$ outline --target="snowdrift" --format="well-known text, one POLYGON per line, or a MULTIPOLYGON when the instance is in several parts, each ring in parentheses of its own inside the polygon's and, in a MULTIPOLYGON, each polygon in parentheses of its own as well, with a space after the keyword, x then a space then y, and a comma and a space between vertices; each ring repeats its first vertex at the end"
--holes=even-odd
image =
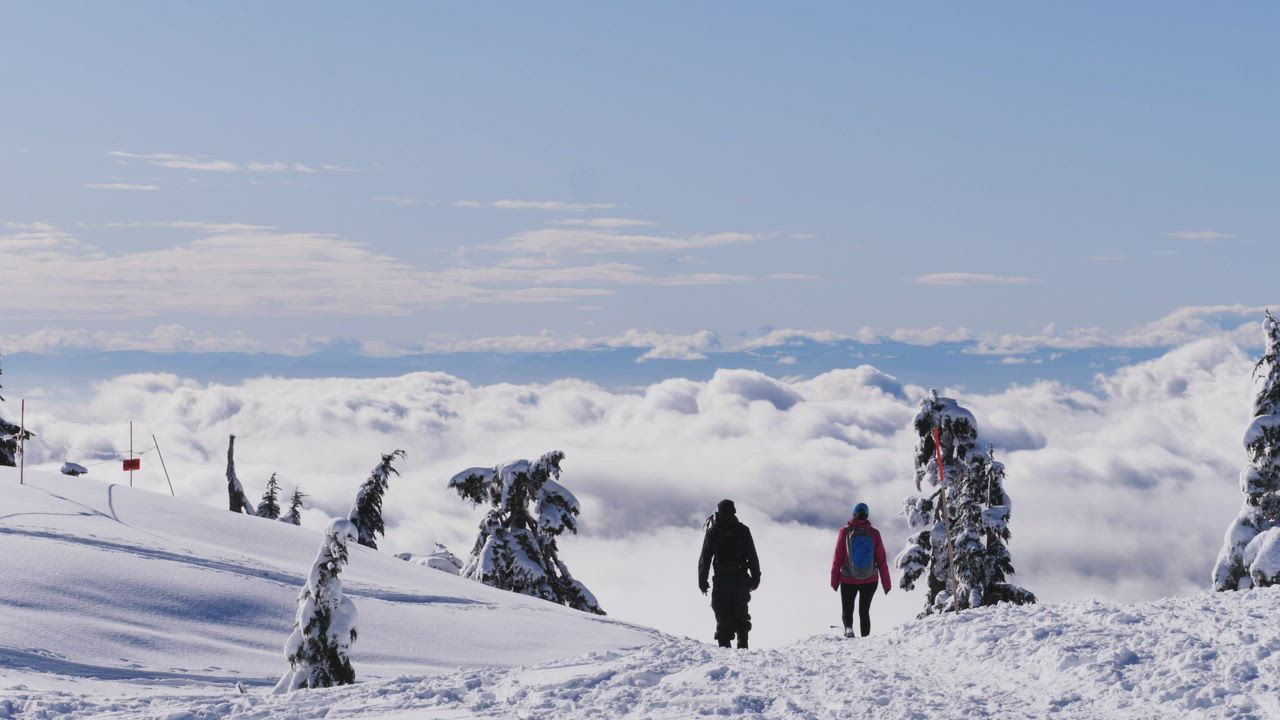
MULTIPOLYGON (((251 517, 94 479, 27 471, 27 484, 19 487, 17 470, 0 467, 0 700, 13 684, 59 686, 60 680, 91 679, 128 682, 132 686, 163 684, 231 688, 238 682, 249 688, 273 684, 287 667, 281 652, 295 614, 297 594, 320 546, 321 533, 280 522, 251 517)), ((518 665, 648 644, 657 638, 653 632, 485 586, 356 545, 342 579, 361 616, 360 634, 352 658, 359 680, 430 674, 469 665, 518 665)))

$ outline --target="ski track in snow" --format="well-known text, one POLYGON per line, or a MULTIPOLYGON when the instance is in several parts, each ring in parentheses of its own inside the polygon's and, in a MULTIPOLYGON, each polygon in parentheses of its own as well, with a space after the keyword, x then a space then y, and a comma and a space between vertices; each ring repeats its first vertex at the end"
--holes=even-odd
POLYGON ((248 694, 143 696, 119 700, 62 693, 33 693, 0 703, 0 718, 162 717, 171 720, 237 718, 301 720, 307 718, 678 718, 724 716, 800 719, 859 717, 884 718, 1280 718, 1280 629, 1273 620, 1280 605, 1280 588, 1237 594, 1188 596, 1135 605, 1094 602, 986 609, 919 621, 877 637, 852 639, 818 636, 778 650, 727 651, 695 640, 664 638, 638 650, 594 653, 577 659, 511 668, 470 668, 424 678, 409 677, 274 697, 252 688, 248 694))

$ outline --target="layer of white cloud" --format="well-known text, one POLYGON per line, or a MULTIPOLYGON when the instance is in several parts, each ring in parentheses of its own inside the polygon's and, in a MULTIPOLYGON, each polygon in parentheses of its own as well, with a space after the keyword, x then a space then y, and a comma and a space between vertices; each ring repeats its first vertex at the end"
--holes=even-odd
POLYGON ((92 331, 81 329, 46 328, 26 335, 0 335, 0 353, 44 353, 131 350, 135 351, 200 353, 209 352, 283 352, 290 349, 284 346, 272 347, 263 342, 251 339, 243 333, 220 334, 193 331, 180 325, 163 325, 146 332, 134 331, 92 331))
MULTIPOLYGON (((1001 364, 1042 363, 1045 357, 1022 357, 1040 352, 1102 348, 1172 348, 1206 338, 1224 338, 1247 349, 1259 347, 1262 335, 1258 321, 1266 308, 1257 306, 1225 305, 1180 308, 1162 318, 1116 333, 1107 333, 1098 328, 1078 328, 1061 331, 1052 323, 1036 334, 975 334, 964 328, 906 328, 884 331, 865 326, 852 334, 823 330, 777 329, 724 346, 714 332, 668 333, 630 329, 618 335, 559 335, 547 330, 533 335, 496 336, 395 343, 376 339, 352 340, 360 353, 374 358, 426 353, 488 352, 493 353, 541 353, 618 348, 646 349, 639 361, 654 359, 700 359, 722 352, 751 352, 813 343, 829 345, 854 342, 869 345, 890 341, 925 347, 946 343, 965 343, 964 353, 1002 356, 1001 364)), ((0 352, 44 352, 130 349, 160 352, 265 352, 293 355, 307 354, 329 346, 329 338, 297 337, 269 342, 250 339, 240 334, 218 336, 167 323, 148 332, 113 332, 52 326, 27 335, 0 335, 0 352)), ((60 242, 53 227, 36 225, 0 239, 0 256, 8 244, 29 251, 44 251, 60 242)), ((617 272, 612 279, 617 282, 652 283, 665 281, 617 272)), ((521 270, 488 275, 490 282, 520 282, 521 270)), ((458 282, 479 280, 485 271, 472 271, 478 275, 453 279, 458 282)), ((580 304, 575 310, 596 312, 602 306, 580 304)), ((1051 353, 1047 358, 1056 359, 1061 353, 1051 353)))
POLYGON ((1004 285, 1025 285, 1037 282, 1033 278, 1021 276, 1014 276, 961 272, 940 272, 938 273, 928 273, 913 277, 909 280, 917 284, 944 286, 1004 285))
POLYGON ((1078 349, 1102 347, 1135 348, 1151 348, 1172 347, 1208 337, 1225 337, 1245 347, 1256 347, 1260 341, 1259 323, 1265 306, 1225 305, 1182 307, 1157 320, 1140 324, 1120 333, 1108 333, 1098 328, 1075 328, 1060 332, 1054 324, 1049 324, 1040 333, 1031 335, 1006 334, 980 336, 970 352, 998 355, 1024 354, 1044 349, 1078 349))
MULTIPOLYGON (((547 384, 474 386, 446 375, 426 373, 384 379, 252 380, 236 385, 203 385, 165 374, 129 376, 99 384, 87 401, 57 407, 45 401, 28 405, 28 421, 40 434, 27 460, 56 466, 65 459, 92 465, 128 442, 120 428, 131 417, 140 436, 158 435, 179 494, 225 509, 224 453, 227 434, 237 433, 237 469, 250 493, 259 493, 272 472, 289 487, 300 482, 316 504, 308 523, 347 512, 355 489, 381 453, 400 446, 410 453, 387 496, 387 552, 422 551, 440 540, 462 554, 471 547, 480 512, 448 493, 444 483, 457 470, 560 449, 567 453, 563 482, 583 501, 582 535, 561 540, 562 556, 616 616, 702 637, 710 635, 711 613, 692 585, 702 521, 721 497, 735 498, 761 549, 764 581, 752 611, 764 644, 820 631, 839 613, 825 578, 835 530, 855 501, 867 501, 893 555, 908 535, 895 510, 912 487, 910 421, 924 388, 904 385, 867 365, 803 380, 779 381, 751 371, 722 370, 706 383, 672 378, 629 394, 569 380, 547 384)), ((1250 419, 1251 359, 1223 337, 1187 345, 1153 361, 1124 368, 1101 381, 1096 395, 1049 382, 961 398, 1008 467, 1008 488, 1014 502, 1012 551, 1020 581, 1047 601, 1094 596, 1127 599, 1203 590, 1220 540, 1240 501, 1235 477, 1245 459, 1239 440, 1250 419)), ((919 609, 919 594, 894 593, 876 601, 879 622, 908 617, 919 609)), ((137 484, 163 491, 164 476, 146 460, 137 484)), ((112 480, 116 465, 93 466, 91 476, 112 480)))
POLYGON ((744 341, 738 348, 745 350, 791 346, 807 342, 830 344, 849 341, 856 341, 869 344, 879 342, 881 338, 873 329, 866 327, 857 333, 850 335, 829 331, 814 331, 794 329, 773 329, 760 336, 744 341))

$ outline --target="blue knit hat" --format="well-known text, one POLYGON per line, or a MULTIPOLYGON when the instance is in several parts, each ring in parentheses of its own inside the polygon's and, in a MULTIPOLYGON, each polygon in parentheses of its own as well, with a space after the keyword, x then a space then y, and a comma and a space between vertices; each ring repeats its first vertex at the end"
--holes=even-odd
POLYGON ((855 518, 861 514, 864 518, 869 517, 869 507, 866 503, 858 502, 853 508, 851 513, 855 518))

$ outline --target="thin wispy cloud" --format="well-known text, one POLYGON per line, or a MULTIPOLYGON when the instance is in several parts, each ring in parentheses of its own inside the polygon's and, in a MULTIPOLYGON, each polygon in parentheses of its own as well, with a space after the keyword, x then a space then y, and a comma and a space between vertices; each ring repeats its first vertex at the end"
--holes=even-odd
POLYGON ((787 272, 781 272, 779 273, 772 273, 766 276, 768 279, 784 281, 816 281, 824 279, 822 275, 787 272))
POLYGON ((631 234, 591 228, 555 227, 520 232, 508 238, 498 246, 486 248, 519 253, 550 254, 606 254, 660 252, 673 252, 750 242, 759 239, 759 235, 737 232, 683 235, 631 234))
POLYGON ((207 172, 219 172, 226 173, 240 170, 240 166, 232 161, 168 153, 158 153, 142 154, 123 151, 110 151, 107 155, 126 160, 139 160, 154 166, 173 169, 180 169, 207 172))
POLYGON ((109 183, 84 183, 84 187, 91 189, 117 191, 156 191, 160 189, 158 185, 116 182, 109 183))
POLYGON ((610 209, 618 207, 616 203, 591 203, 550 200, 537 201, 513 199, 503 199, 490 201, 459 200, 452 203, 455 207, 466 208, 490 208, 508 210, 534 210, 576 212, 610 209))
POLYGON ((1234 234, 1211 230, 1204 229, 1200 230, 1183 230, 1164 234, 1167 237, 1182 240, 1204 242, 1211 242, 1235 237, 1234 234))
POLYGON ((374 201, 391 205, 403 207, 413 206, 418 204, 418 199, 413 197, 388 195, 374 196, 374 201))
POLYGON ((944 272, 940 273, 927 273, 910 278, 910 281, 917 284, 939 286, 973 286, 1026 285, 1035 283, 1036 279, 1028 277, 960 272, 944 272))
POLYGON ((546 303, 580 301, 610 295, 620 286, 681 287, 751 282, 754 277, 719 273, 661 273, 628 263, 601 263, 573 266, 473 266, 439 269, 419 267, 373 251, 362 244, 327 235, 276 231, 252 224, 172 221, 157 223, 117 223, 113 227, 156 227, 208 233, 209 237, 154 250, 113 254, 88 244, 57 227, 41 223, 6 226, 15 232, 0 236, 0 253, 7 273, 6 290, 15 300, 7 307, 29 317, 140 317, 188 313, 195 316, 388 316, 458 304, 491 303, 546 303), (378 287, 380 292, 370 295, 369 287, 378 287))
POLYGON ((274 230, 275 226, 268 225, 241 223, 229 223, 177 220, 179 221, 114 222, 91 224, 83 224, 87 227, 118 228, 136 228, 169 229, 217 234, 253 232, 274 230))
POLYGON ((559 225, 582 226, 594 228, 615 229, 627 227, 639 227, 660 225, 656 222, 622 218, 571 218, 553 221, 559 225))
POLYGON ((320 171, 318 168, 301 163, 290 163, 279 161, 262 162, 256 161, 252 161, 247 164, 247 169, 252 172, 269 173, 291 172, 312 173, 316 173, 320 171))
POLYGON ((297 162, 286 162, 277 160, 265 161, 252 160, 247 162, 241 162, 204 156, 169 153, 137 153, 119 150, 107 152, 109 156, 116 158, 122 162, 140 161, 157 167, 205 172, 231 173, 245 171, 256 173, 299 173, 310 174, 325 171, 338 171, 343 169, 338 166, 329 164, 316 165, 297 162))

